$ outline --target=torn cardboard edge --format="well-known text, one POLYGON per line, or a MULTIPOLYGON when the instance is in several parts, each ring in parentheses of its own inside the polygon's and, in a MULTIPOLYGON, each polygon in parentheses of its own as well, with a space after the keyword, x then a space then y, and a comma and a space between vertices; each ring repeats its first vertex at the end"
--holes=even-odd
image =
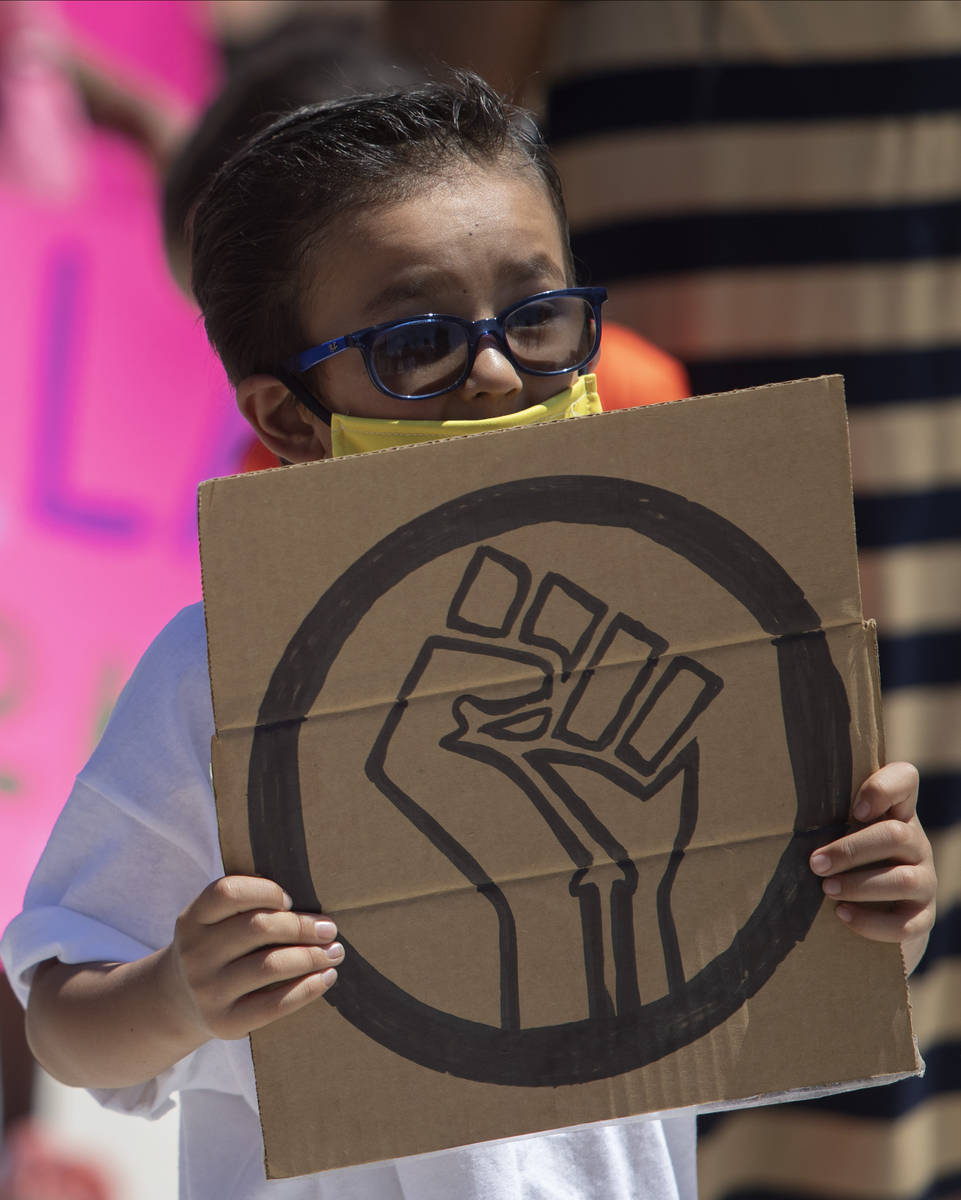
MULTIPOLYGON (((667 1120, 690 1115, 709 1115, 783 1104, 819 1100, 925 1076, 925 1065, 919 1054, 917 1070, 895 1073, 853 1081, 843 1081, 829 1085, 805 1087, 778 1092, 706 1103, 675 1109, 657 1111, 565 1127, 572 1132, 583 1130, 600 1123, 607 1125, 628 1125, 641 1121, 667 1120)), ((542 1130, 494 1140, 500 1143, 522 1142, 544 1135, 542 1130)), ((449 1151, 437 1150, 409 1156, 413 1159, 429 1159, 449 1151)))

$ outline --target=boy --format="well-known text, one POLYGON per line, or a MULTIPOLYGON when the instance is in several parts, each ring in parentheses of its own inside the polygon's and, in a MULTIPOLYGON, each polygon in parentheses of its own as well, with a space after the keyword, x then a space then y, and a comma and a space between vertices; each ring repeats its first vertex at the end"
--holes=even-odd
MULTIPOLYGON (((474 77, 299 110, 256 138, 220 171, 195 214, 192 276, 209 335, 236 387, 238 404, 264 445, 286 461, 304 462, 381 445, 571 416, 596 409, 596 396, 578 375, 597 352, 603 289, 574 289, 560 186, 536 129, 474 77)), ((28 1027, 34 1052, 49 1071, 67 1083, 92 1087, 112 1106, 155 1113, 180 1091, 183 1196, 393 1198, 505 1200, 527 1197, 676 1200, 695 1197, 693 1118, 594 1126, 267 1184, 264 1177, 247 1033, 311 1002, 333 986, 343 953, 330 919, 291 911, 291 901, 271 879, 222 876, 209 774, 211 717, 201 612, 196 607, 180 614, 149 649, 120 700, 103 740, 80 778, 31 884, 24 913, 8 929, 2 953, 21 996, 29 994, 28 1027)), ((817 852, 810 861, 844 921, 863 935, 902 943, 909 966, 920 958, 933 917, 934 875, 929 846, 915 815, 917 777, 912 767, 894 763, 862 786, 854 812, 863 827, 817 852)))

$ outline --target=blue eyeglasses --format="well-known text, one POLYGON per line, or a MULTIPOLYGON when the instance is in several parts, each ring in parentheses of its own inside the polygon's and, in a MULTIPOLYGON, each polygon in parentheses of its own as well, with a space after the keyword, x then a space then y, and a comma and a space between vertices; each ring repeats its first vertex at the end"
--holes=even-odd
POLYGON ((305 351, 284 363, 284 372, 301 373, 350 347, 360 349, 370 381, 384 394, 399 400, 430 399, 457 388, 467 379, 473 367, 481 338, 494 336, 502 352, 518 371, 538 376, 558 375, 584 367, 598 352, 601 332, 601 306, 608 296, 605 288, 569 288, 543 292, 514 303, 495 317, 472 322, 455 316, 429 314, 387 322, 336 338, 305 351))

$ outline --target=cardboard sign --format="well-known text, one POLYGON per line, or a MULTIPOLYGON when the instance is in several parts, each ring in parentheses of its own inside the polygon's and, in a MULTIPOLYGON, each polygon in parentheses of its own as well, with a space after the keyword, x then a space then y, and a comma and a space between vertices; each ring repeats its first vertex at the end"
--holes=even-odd
POLYGON ((216 728, 212 762, 226 869, 277 879, 302 910, 330 912, 348 950, 337 984, 323 1001, 252 1035, 268 1175, 287 1176, 604 1119, 901 1077, 918 1070, 899 948, 865 941, 841 925, 806 862, 811 851, 843 830, 855 788, 878 763, 881 739, 872 629, 861 620, 842 381, 829 377, 365 455, 201 485, 201 540, 216 728))

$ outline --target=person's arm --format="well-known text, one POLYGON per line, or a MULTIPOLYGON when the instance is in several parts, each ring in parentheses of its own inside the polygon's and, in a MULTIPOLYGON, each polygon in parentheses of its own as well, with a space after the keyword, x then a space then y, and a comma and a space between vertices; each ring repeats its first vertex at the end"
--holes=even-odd
POLYGON ((116 68, 96 60, 90 52, 77 45, 67 45, 62 52, 62 65, 76 88, 93 123, 123 136, 146 154, 152 166, 162 172, 166 170, 173 155, 193 124, 188 106, 171 92, 149 87, 133 79, 123 78, 116 68))
POLYGON ((810 868, 823 879, 824 894, 836 903, 836 913, 854 932, 873 940, 901 943, 906 969, 912 972, 923 955, 935 917, 936 876, 931 847, 917 816, 918 772, 908 763, 891 763, 872 774, 859 789, 852 812, 860 828, 812 853, 810 868))
POLYGON ((334 966, 344 955, 330 919, 291 912, 289 899, 276 883, 260 878, 233 875, 211 883, 178 919, 171 944, 135 962, 68 965, 51 959, 37 967, 27 1009, 27 1036, 34 1055, 47 1072, 67 1085, 117 1089, 149 1080, 212 1038, 236 1039, 302 1007, 326 992, 336 979, 334 966))

